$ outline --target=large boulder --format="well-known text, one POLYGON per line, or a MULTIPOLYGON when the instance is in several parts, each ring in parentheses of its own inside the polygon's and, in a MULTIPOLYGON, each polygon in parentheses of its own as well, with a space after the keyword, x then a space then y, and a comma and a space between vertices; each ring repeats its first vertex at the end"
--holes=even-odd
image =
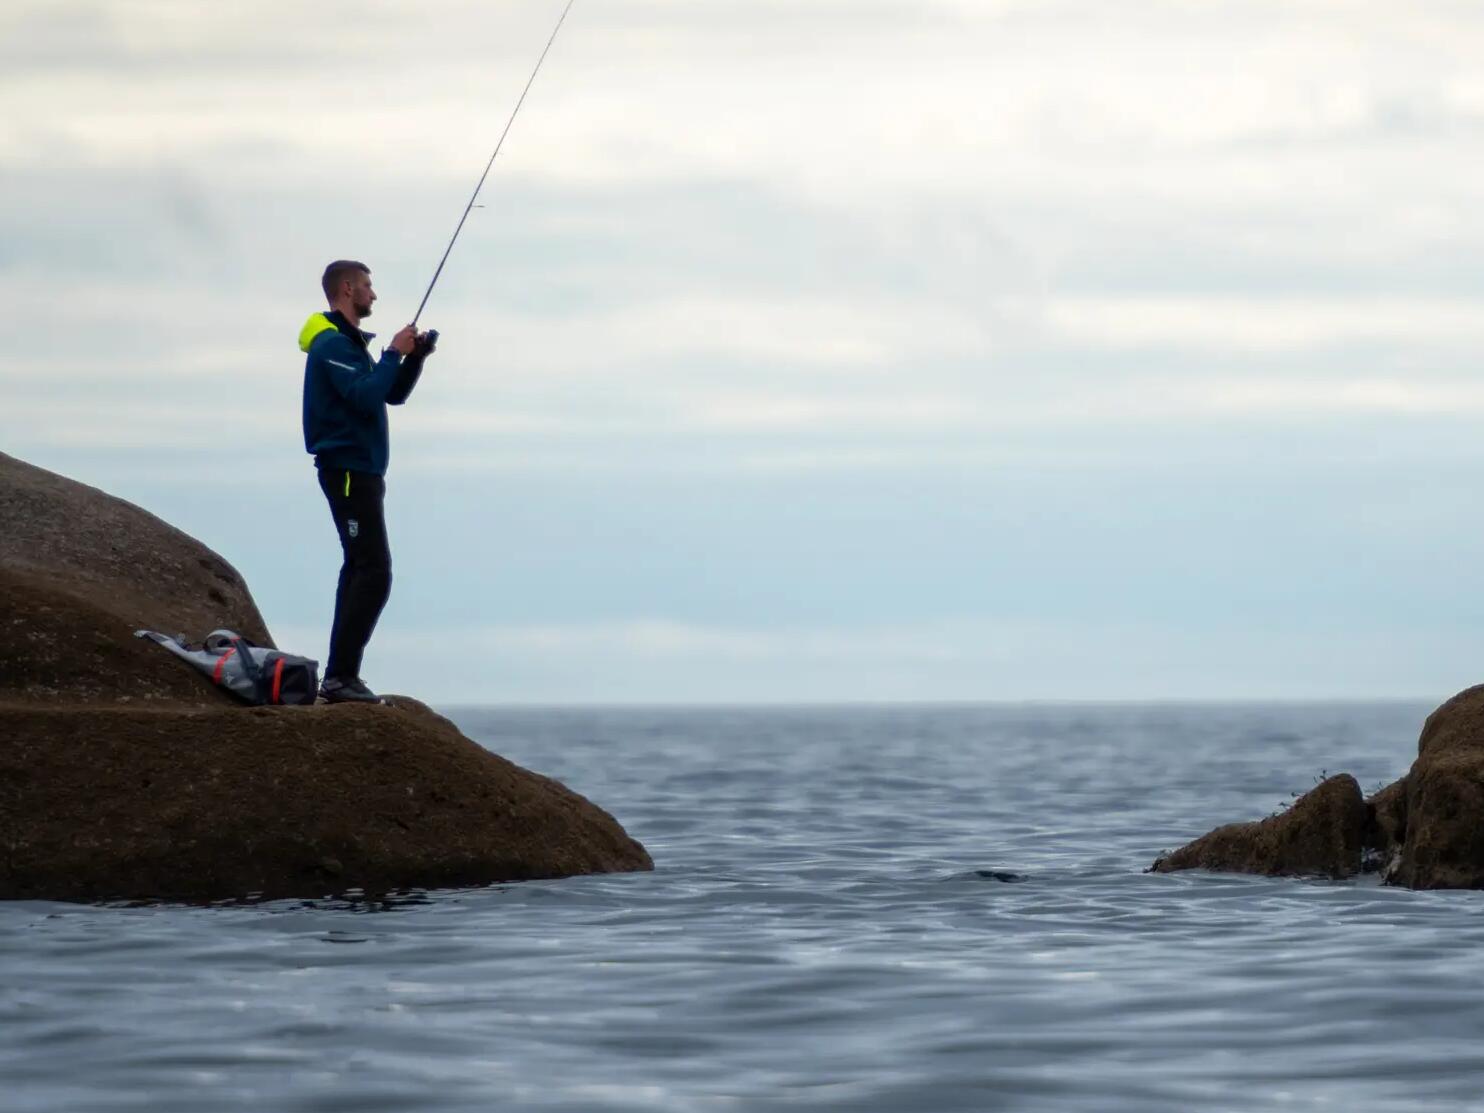
POLYGON ((1202 869, 1270 875, 1321 876, 1344 879, 1362 871, 1363 841, 1371 818, 1357 781, 1346 773, 1326 779, 1283 812, 1260 821, 1225 825, 1153 863, 1154 872, 1202 869))
MULTIPOLYGON (((211 685, 157 645, 132 637, 136 624, 108 606, 109 600, 90 591, 70 592, 63 577, 44 577, 0 566, 0 703, 123 704, 132 702, 219 705, 231 704, 231 697, 211 685)), ((228 618, 207 619, 190 629, 196 639, 215 627, 232 625, 228 618)))
POLYGON ((1404 839, 1389 881, 1419 889, 1452 888, 1484 888, 1484 685, 1464 690, 1434 711, 1425 722, 1419 741, 1419 753, 1405 781, 1404 839))
POLYGON ((0 453, 0 571, 25 581, 54 583, 68 594, 115 616, 131 629, 150 628, 173 634, 184 630, 198 637, 217 627, 231 628, 260 645, 272 645, 269 632, 241 576, 226 560, 186 534, 136 506, 98 490, 0 453))
POLYGON ((200 634, 226 626, 268 645, 268 631, 241 577, 219 556, 146 512, 82 485, 0 455, 0 898, 81 900, 270 898, 475 884, 653 868, 649 855, 609 814, 556 782, 513 765, 461 735, 454 725, 413 700, 398 698, 389 706, 243 707, 161 648, 132 637, 139 626, 200 634))
POLYGON ((483 749, 421 704, 401 697, 391 706, 322 705, 300 708, 25 707, 0 710, 0 898, 201 900, 311 896, 355 888, 374 893, 653 868, 648 855, 607 813, 553 780, 531 773, 483 749))

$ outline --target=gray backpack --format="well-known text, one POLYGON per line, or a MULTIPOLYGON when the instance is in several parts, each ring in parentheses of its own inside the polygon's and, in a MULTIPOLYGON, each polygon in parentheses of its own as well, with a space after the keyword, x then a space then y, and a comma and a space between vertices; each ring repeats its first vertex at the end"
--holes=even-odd
POLYGON ((193 648, 186 644, 184 634, 174 638, 149 630, 136 631, 136 637, 154 641, 210 677, 213 682, 249 704, 302 705, 315 703, 318 687, 318 661, 254 645, 233 631, 222 629, 210 632, 200 647, 193 648))

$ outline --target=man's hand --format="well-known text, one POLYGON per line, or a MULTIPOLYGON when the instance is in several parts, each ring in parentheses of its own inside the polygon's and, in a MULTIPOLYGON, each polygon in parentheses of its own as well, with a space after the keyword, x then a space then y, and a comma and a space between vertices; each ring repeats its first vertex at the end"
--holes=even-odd
POLYGON ((396 333, 389 346, 404 357, 412 353, 417 342, 417 334, 414 326, 409 324, 396 333))

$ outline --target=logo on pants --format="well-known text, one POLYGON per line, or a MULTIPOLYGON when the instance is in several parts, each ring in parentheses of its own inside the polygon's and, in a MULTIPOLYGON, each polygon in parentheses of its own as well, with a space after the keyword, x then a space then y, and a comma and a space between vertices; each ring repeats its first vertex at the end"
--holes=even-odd
POLYGON ((347 519, 347 530, 349 538, 356 539, 359 535, 359 526, 358 519, 347 519))

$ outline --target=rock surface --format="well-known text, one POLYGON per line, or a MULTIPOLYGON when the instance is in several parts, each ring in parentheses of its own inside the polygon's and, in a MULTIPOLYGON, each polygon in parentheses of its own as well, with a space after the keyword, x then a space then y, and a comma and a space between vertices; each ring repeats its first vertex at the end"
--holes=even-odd
POLYGON ((1408 780, 1404 777, 1383 789, 1367 800, 1369 815, 1365 844, 1389 880, 1396 868, 1406 839, 1408 780))
POLYGON ((198 638, 217 626, 231 628, 260 645, 273 645, 266 626, 240 574, 223 558, 186 534, 136 506, 98 490, 0 453, 0 571, 29 582, 51 582, 73 596, 116 616, 131 629, 151 628, 172 634, 185 630, 198 638))
MULTIPOLYGON (((37 577, 0 566, 0 703, 89 705, 167 702, 182 705, 231 705, 233 701, 157 646, 131 636, 137 625, 121 614, 106 607, 95 595, 70 593, 60 579, 37 577)), ((214 627, 229 624, 221 619, 189 628, 197 640, 214 627)))
POLYGON ((303 708, 67 708, 38 706, 0 710, 5 739, 0 745, 0 898, 213 900, 221 898, 313 896, 354 887, 370 892, 465 885, 653 868, 648 856, 608 814, 558 783, 515 766, 466 738, 449 722, 414 701, 399 698, 393 706, 321 705, 303 708))
POLYGON ((267 628, 240 576, 220 557, 153 516, 106 494, 0 455, 0 898, 77 900, 274 898, 477 884, 653 868, 649 856, 608 813, 563 786, 493 755, 418 702, 400 697, 390 706, 243 707, 157 646, 133 638, 139 626, 200 636, 223 625, 269 645, 267 628))
POLYGON ((1370 817, 1358 783, 1346 773, 1325 780, 1282 813, 1257 822, 1231 824, 1215 830, 1158 861, 1152 866, 1155 872, 1204 869, 1271 875, 1350 877, 1362 871, 1363 839, 1370 817))
POLYGON ((1407 775, 1361 803, 1355 781, 1347 775, 1330 778, 1281 815, 1259 822, 1225 826, 1156 861, 1151 869, 1160 872, 1197 868, 1266 874, 1321 874, 1334 877, 1350 876, 1371 861, 1380 866, 1385 883, 1419 889, 1484 888, 1484 685, 1461 691, 1427 718, 1418 743, 1418 756, 1407 775))
POLYGON ((1389 881, 1419 889, 1452 888, 1484 888, 1484 686, 1476 686, 1456 695, 1428 717, 1419 740, 1419 754, 1405 781, 1405 838, 1389 881))

